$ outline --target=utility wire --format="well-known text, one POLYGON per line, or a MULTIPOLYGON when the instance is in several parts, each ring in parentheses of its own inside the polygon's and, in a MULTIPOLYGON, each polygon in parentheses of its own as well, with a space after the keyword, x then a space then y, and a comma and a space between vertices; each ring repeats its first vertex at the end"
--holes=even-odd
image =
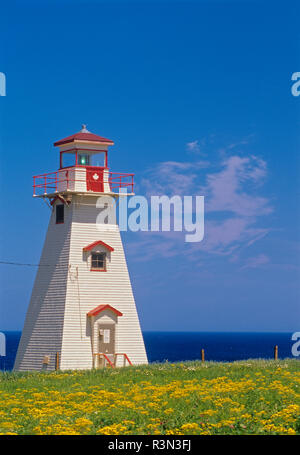
POLYGON ((40 264, 24 263, 14 262, 4 261, 0 261, 0 264, 7 265, 25 266, 34 267, 51 267, 56 266, 54 267, 60 266, 62 267, 67 265, 57 264, 40 264))
POLYGON ((4 261, 0 261, 0 264, 9 265, 26 266, 30 266, 32 267, 39 266, 39 264, 21 263, 13 262, 4 261))

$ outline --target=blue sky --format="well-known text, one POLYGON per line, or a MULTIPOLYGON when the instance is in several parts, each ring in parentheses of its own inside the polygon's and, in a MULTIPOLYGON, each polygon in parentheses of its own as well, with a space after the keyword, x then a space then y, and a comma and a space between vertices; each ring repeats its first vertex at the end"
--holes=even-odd
MULTIPOLYGON (((300 70, 299 45, 299 5, 295 2, 213 1, 173 2, 95 1, 8 2, 1 10, 1 68, 7 79, 7 96, 0 98, 1 193, 2 197, 1 260, 30 263, 38 263, 49 218, 49 210, 43 202, 32 198, 32 175, 57 170, 58 158, 53 142, 78 131, 84 122, 92 132, 115 140, 108 159, 112 171, 136 173, 136 190, 138 194, 200 194, 205 196, 205 239, 200 244, 186 244, 180 235, 172 233, 124 233, 123 238, 137 304, 143 330, 228 331, 297 331, 300 323, 299 296, 299 199, 300 99, 291 95, 291 74, 300 70)), ((1 265, 1 296, 0 329, 21 329, 29 301, 36 268, 1 265)))

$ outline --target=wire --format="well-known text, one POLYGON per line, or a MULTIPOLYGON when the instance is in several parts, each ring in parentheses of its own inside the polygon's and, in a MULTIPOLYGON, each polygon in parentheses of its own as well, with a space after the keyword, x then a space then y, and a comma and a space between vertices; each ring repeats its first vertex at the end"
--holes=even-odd
POLYGON ((66 265, 58 264, 40 264, 24 263, 14 262, 4 261, 0 261, 0 264, 7 265, 25 266, 34 267, 51 267, 56 266, 54 267, 60 266, 64 266, 66 265))
POLYGON ((39 266, 39 264, 21 263, 13 262, 4 261, 0 261, 0 264, 10 265, 25 266, 30 266, 32 267, 39 266))

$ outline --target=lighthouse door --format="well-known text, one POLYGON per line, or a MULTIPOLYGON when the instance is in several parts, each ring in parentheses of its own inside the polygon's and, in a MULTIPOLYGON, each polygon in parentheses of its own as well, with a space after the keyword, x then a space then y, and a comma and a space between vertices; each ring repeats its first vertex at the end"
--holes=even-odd
POLYGON ((89 166, 89 167, 86 168, 86 179, 87 191, 102 192, 104 187, 103 184, 103 168, 89 166))
POLYGON ((110 355, 113 355, 115 352, 115 324, 99 324, 98 327, 99 328, 98 333, 98 352, 110 355))

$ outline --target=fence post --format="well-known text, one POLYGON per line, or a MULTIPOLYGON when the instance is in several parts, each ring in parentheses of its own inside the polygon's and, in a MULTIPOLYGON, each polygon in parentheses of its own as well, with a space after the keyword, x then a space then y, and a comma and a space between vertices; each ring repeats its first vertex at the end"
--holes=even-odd
POLYGON ((59 352, 56 352, 56 356, 55 369, 57 372, 59 369, 59 352))
POLYGON ((204 362, 205 360, 205 352, 203 348, 201 351, 201 361, 204 362))
POLYGON ((278 347, 277 344, 274 348, 274 360, 278 360, 278 347))

